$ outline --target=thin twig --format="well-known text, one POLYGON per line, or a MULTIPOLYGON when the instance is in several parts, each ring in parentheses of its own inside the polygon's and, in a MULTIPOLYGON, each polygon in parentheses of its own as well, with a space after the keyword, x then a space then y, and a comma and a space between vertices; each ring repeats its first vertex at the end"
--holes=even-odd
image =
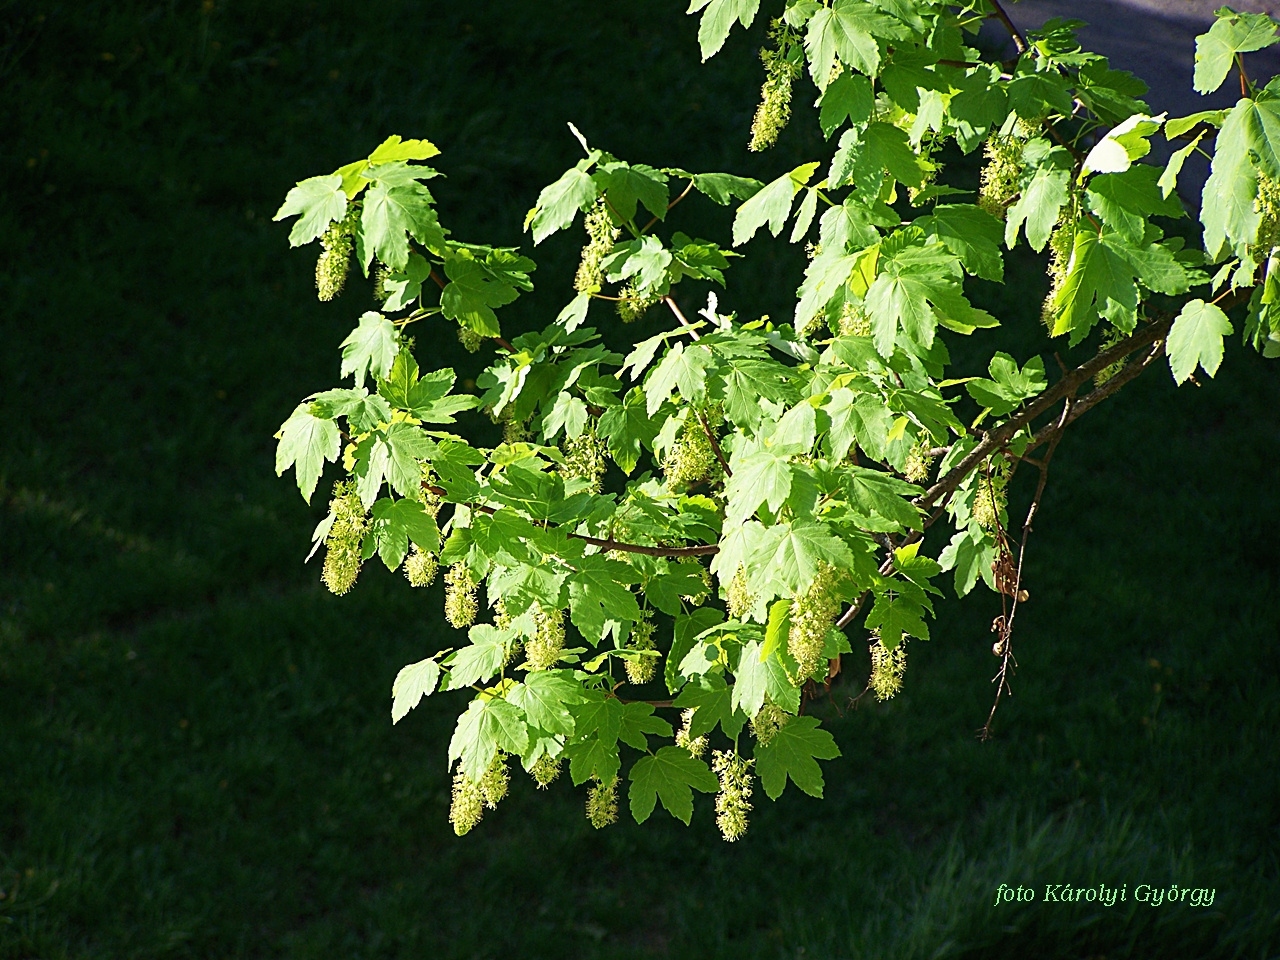
POLYGON ((727 478, 732 476, 732 472, 724 456, 719 443, 713 432, 710 428, 706 418, 702 412, 694 410, 696 415, 709 441, 715 456, 727 478))
POLYGON ((1018 53, 1022 54, 1027 51, 1028 45, 1025 37, 1019 29, 1012 21, 998 0, 991 0, 995 17, 1002 22, 1013 38, 1018 53))
POLYGON ((699 340, 700 336, 695 327, 685 316, 672 297, 669 294, 661 299, 666 303, 683 327, 687 329, 690 335, 693 340, 699 340))
MULTIPOLYGON (((687 196, 694 185, 694 181, 690 180, 683 192, 674 199, 668 203, 666 208, 668 212, 676 205, 687 196)), ((659 219, 655 214, 651 219, 641 230, 641 234, 646 233, 659 219)))

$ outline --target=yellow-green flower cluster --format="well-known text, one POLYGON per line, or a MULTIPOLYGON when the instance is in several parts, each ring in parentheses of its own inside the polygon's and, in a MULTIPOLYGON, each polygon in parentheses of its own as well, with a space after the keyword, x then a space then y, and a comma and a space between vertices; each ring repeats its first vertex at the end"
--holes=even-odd
POLYGON ((906 636, 891 650, 887 649, 879 637, 874 636, 869 647, 871 662, 870 686, 878 700, 885 701, 892 698, 901 690, 906 667, 906 636))
POLYGON ((1009 204, 1018 191, 1022 167, 1023 142, 1015 137, 996 134, 988 138, 984 146, 987 161, 981 172, 978 206, 997 218, 1004 219, 1009 204))
POLYGON ((675 733, 675 744, 687 750, 693 758, 700 758, 705 751, 708 741, 705 735, 694 738, 690 736, 691 724, 697 708, 686 708, 682 714, 682 727, 675 733))
POLYGON ((930 445, 931 438, 927 434, 908 450, 903 473, 904 477, 911 483, 921 483, 928 479, 931 466, 934 458, 927 455, 930 445))
POLYGON ((479 785, 485 806, 489 809, 495 809, 497 805, 507 794, 509 786, 509 776, 505 754, 500 749, 480 780, 479 785))
POLYGON ((733 751, 715 751, 713 755, 712 768, 719 778, 720 788, 716 798, 717 824, 725 841, 733 842, 745 835, 748 825, 748 815, 752 809, 750 798, 752 793, 751 780, 751 761, 742 758, 733 751))
POLYGON ((472 780, 461 769, 454 775, 449 819, 457 836, 464 836, 481 821, 484 811, 484 794, 480 784, 472 780))
POLYGON ((800 74, 800 67, 791 61, 789 54, 792 44, 792 33, 781 20, 775 20, 771 30, 771 36, 775 44, 775 49, 762 49, 760 56, 766 70, 766 78, 761 91, 761 99, 752 123, 749 150, 755 152, 766 149, 774 145, 780 132, 784 129, 790 118, 791 90, 793 81, 800 74))
POLYGON ((404 574, 412 587, 428 587, 433 583, 438 571, 438 562, 434 555, 419 548, 417 544, 412 544, 404 562, 404 574))
POLYGON ((793 599, 790 609, 791 624, 788 639, 788 651, 798 666, 797 685, 818 671, 823 663, 826 635, 833 625, 839 610, 840 600, 836 593, 841 577, 838 571, 829 564, 821 563, 813 581, 805 591, 793 599))
POLYGON ((325 556, 322 579, 327 588, 336 595, 345 595, 354 586, 362 564, 362 545, 368 526, 364 507, 357 492, 355 482, 343 481, 334 486, 330 509, 335 518, 325 539, 325 556))
MULTIPOLYGON (((1104 367, 1095 374, 1093 379, 1096 386, 1101 387, 1123 369, 1125 365, 1125 358, 1121 357, 1120 359, 1104 367)), ((1123 338, 1123 333, 1113 328, 1103 339, 1099 348, 1100 352, 1116 344, 1123 338)))
POLYGON ((767 746, 790 719, 790 715, 767 697, 760 709, 750 721, 752 732, 760 746, 767 746))
POLYGON ((973 519, 983 530, 993 531, 997 530, 1000 522, 1000 514, 1005 507, 1008 476, 1008 462, 1000 457, 992 457, 987 461, 985 468, 978 471, 975 480, 976 490, 971 511, 973 519))
POLYGON ((379 262, 374 271, 374 275, 373 295, 375 300, 380 303, 387 299, 387 294, 385 285, 390 278, 392 272, 390 268, 384 264, 379 262))
POLYGON ((700 606, 708 599, 713 589, 713 581, 709 570, 700 564, 694 564, 694 568, 701 581, 701 589, 696 589, 688 594, 681 595, 682 600, 694 606, 700 606))
POLYGON ((625 323, 631 323, 643 316, 646 310, 661 299, 656 294, 650 293, 641 295, 633 282, 627 282, 618 292, 617 311, 621 320, 625 323))
POLYGON ((561 771, 562 762, 560 758, 554 758, 544 753, 534 762, 529 771, 536 783, 538 789, 545 789, 558 778, 561 771))
POLYGON ((555 609, 546 614, 536 602, 531 608, 534 614, 536 629, 535 636, 527 641, 525 651, 526 661, 530 670, 545 670, 553 668, 559 660, 563 652, 565 638, 564 613, 563 609, 555 609))
POLYGON ((566 437, 562 444, 565 460, 559 471, 566 477, 577 477, 585 479, 590 483, 592 492, 599 493, 601 488, 601 482, 607 467, 606 453, 607 449, 606 441, 596 436, 594 422, 590 422, 580 435, 575 438, 566 437))
POLYGON ((868 337, 872 335, 872 329, 870 319, 862 303, 857 303, 846 300, 842 306, 841 311, 836 317, 836 328, 833 332, 841 336, 855 336, 868 337))
POLYGON ((1261 216, 1255 244, 1249 250, 1256 262, 1265 262, 1271 255, 1276 246, 1280 244, 1280 182, 1259 171, 1259 193, 1255 201, 1255 208, 1261 216))
POLYGON ((690 408, 680 432, 675 441, 666 451, 662 464, 668 489, 674 492, 684 490, 693 484, 704 480, 713 481, 719 477, 721 469, 710 439, 710 433, 716 431, 723 422, 723 413, 718 405, 713 404, 701 409, 690 408))
POLYGON ((589 238, 588 244, 582 249, 580 263, 575 277, 574 286, 579 293, 591 293, 599 290, 603 283, 602 263, 611 252, 620 234, 620 228, 614 225, 611 214, 602 196, 595 203, 584 219, 584 225, 589 238))
POLYGON ((321 252, 318 257, 316 267, 316 281, 318 300, 323 301, 332 301, 343 291, 350 264, 354 230, 358 217, 358 209, 352 204, 343 220, 331 223, 321 237, 321 252))
POLYGON ((1057 224, 1051 233, 1049 239, 1050 259, 1047 270, 1051 283, 1050 290, 1046 297, 1042 308, 1041 319, 1047 330, 1052 334, 1057 318, 1056 301, 1062 284, 1069 272, 1075 237, 1075 224, 1073 219, 1067 218, 1057 224))
MULTIPOLYGON (((635 685, 642 685, 651 681, 655 675, 659 658, 655 656, 641 656, 624 660, 628 681, 635 685)), ((653 641, 654 625, 648 618, 650 611, 644 610, 644 618, 634 624, 626 648, 635 651, 651 651, 656 648, 653 641)))
POLYGON ((479 351, 484 339, 482 335, 468 327, 459 325, 458 334, 459 341, 468 352, 475 353, 479 351))
POLYGON ((446 593, 444 610, 447 621, 456 629, 465 629, 474 623, 478 609, 477 602, 478 584, 465 564, 458 563, 449 568, 445 576, 446 593))
POLYGON ((594 828, 601 829, 616 822, 618 817, 617 790, 619 779, 615 776, 605 784, 597 780, 589 787, 586 803, 586 816, 594 828))
POLYGON ((738 565, 726 589, 726 601, 727 611, 731 619, 740 620, 747 616, 754 605, 756 600, 755 595, 750 592, 748 579, 744 566, 738 565))

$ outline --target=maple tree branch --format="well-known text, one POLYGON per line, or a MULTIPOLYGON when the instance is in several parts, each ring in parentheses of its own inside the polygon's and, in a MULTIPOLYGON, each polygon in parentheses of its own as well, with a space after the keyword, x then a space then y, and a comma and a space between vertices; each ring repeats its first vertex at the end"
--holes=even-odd
POLYGON ((1001 22, 1009 32, 1020 55, 1027 51, 1028 45, 1025 36, 1012 21, 1002 6, 999 0, 990 0, 994 11, 993 16, 1001 22))
MULTIPOLYGON (((666 209, 669 211, 686 197, 694 186, 694 181, 690 180, 683 192, 674 199, 669 202, 666 209)), ((645 226, 639 231, 644 235, 659 219, 655 214, 645 226)))
POLYGON ((732 477, 732 472, 723 454, 722 450, 718 441, 710 427, 703 413, 695 410, 695 413, 709 441, 715 456, 723 470, 726 477, 732 477))
POLYGON ((699 340, 700 336, 695 327, 685 316, 672 297, 668 294, 662 298, 681 324, 690 333, 692 340, 699 340))

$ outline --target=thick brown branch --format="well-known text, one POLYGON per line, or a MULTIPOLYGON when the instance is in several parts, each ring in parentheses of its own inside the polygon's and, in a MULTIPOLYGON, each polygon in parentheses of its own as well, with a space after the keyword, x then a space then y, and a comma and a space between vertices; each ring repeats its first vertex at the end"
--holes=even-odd
POLYGON ((1017 432, 1043 414, 1058 401, 1074 394, 1084 382, 1106 367, 1155 341, 1164 339, 1173 323, 1173 316, 1145 325, 1129 337, 1102 351, 1067 374, 1052 387, 1040 395, 1020 413, 986 434, 983 440, 945 476, 914 502, 923 509, 941 501, 956 489, 968 474, 982 461, 1005 446, 1017 432))

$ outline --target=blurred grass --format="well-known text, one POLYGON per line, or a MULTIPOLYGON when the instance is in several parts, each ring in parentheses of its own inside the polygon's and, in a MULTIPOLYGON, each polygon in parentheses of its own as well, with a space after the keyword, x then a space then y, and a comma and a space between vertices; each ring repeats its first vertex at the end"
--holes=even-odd
MULTIPOLYGON (((0 202, 4 443, 0 467, 0 957, 122 957, 1272 957, 1280 955, 1280 799, 1273 741, 1280 726, 1276 652, 1278 400, 1276 369, 1231 342, 1220 379, 1180 390, 1155 370, 1073 428, 1059 451, 1027 563, 1032 599, 1018 616, 1016 695, 1001 706, 992 743, 973 739, 991 703, 990 594, 942 605, 933 643, 913 643, 906 691, 892 703, 844 710, 851 684, 820 705, 845 754, 827 767, 827 798, 760 799, 748 838, 733 847, 719 841, 705 797, 689 830, 665 817, 593 832, 567 782, 538 795, 526 780, 465 840, 451 835, 444 748, 458 703, 434 697, 392 730, 387 691, 397 668, 448 642, 435 587, 425 595, 371 566, 354 595, 335 600, 300 563, 322 496, 309 510, 273 471, 271 434, 299 397, 336 383, 338 343, 369 296, 359 282, 334 306, 313 301, 310 256, 287 252, 285 228, 268 220, 292 181, 337 167, 395 131, 442 146, 441 217, 462 238, 512 244, 538 190, 578 158, 566 121, 628 160, 771 176, 819 153, 812 125, 797 123, 774 154, 746 154, 761 25, 703 66, 680 2, 505 4, 98 2, 0 3, 0 166, 8 186, 0 202), (1000 882, 1211 886, 1212 908, 991 903, 1000 882)), ((786 315, 803 255, 754 242, 725 299, 745 314, 786 315)), ((538 290, 503 313, 512 330, 547 323, 564 303, 578 238, 565 235, 538 248, 538 290)), ((981 289, 1027 353, 1044 349, 1036 319, 1045 281, 1035 264, 1013 257, 1010 285, 981 289)), ((728 212, 690 208, 677 228, 724 237, 728 212)), ((468 376, 480 368, 447 337, 430 349, 468 376)), ((991 341, 953 345, 963 366, 991 341)))

